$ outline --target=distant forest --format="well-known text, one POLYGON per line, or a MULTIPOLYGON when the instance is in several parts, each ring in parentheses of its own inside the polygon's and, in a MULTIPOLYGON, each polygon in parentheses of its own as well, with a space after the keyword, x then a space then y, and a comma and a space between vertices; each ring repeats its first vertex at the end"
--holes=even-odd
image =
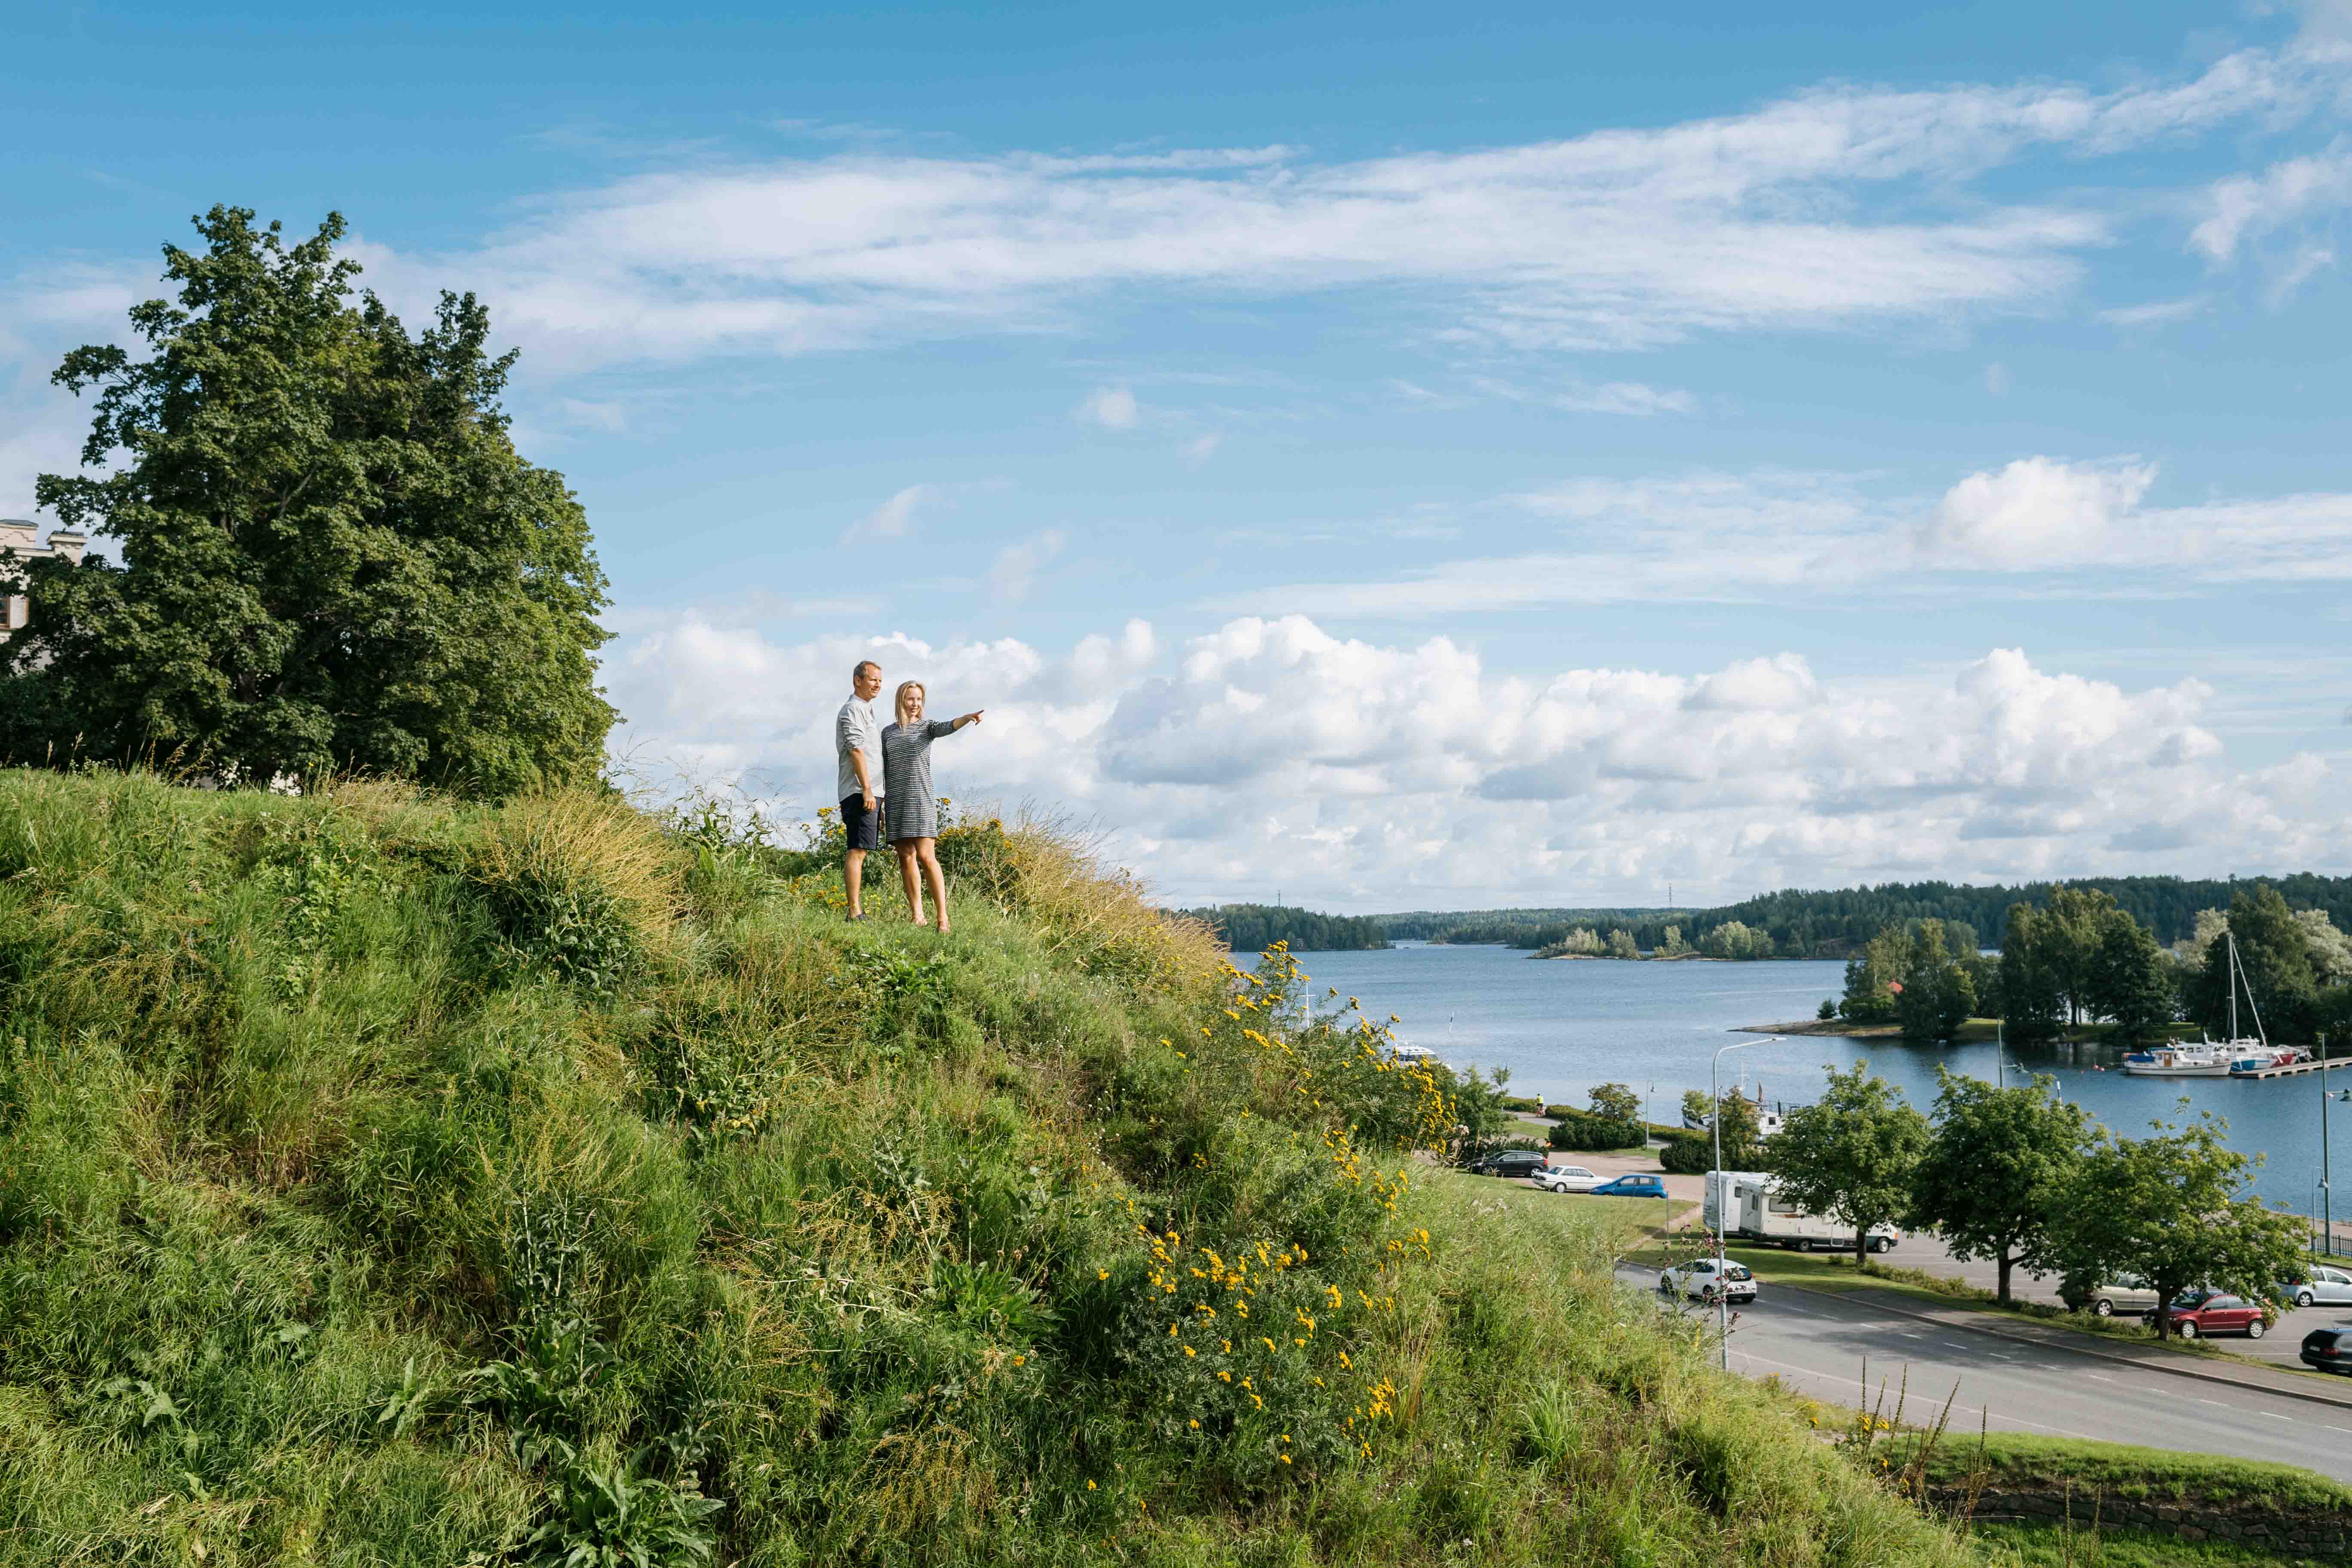
MULTIPOLYGON (((1819 891, 1790 889, 1714 909, 1524 909, 1453 912, 1413 911, 1372 917, 1391 940, 1499 943, 1532 949, 1563 942, 1575 928, 1628 930, 1643 951, 1665 945, 1665 927, 1676 926, 1681 942, 1695 945, 1710 928, 1735 921, 1769 933, 1779 957, 1849 958, 1886 926, 1922 918, 1963 922, 1988 942, 1998 941, 2011 903, 2046 904, 2054 883, 1977 887, 1937 881, 1819 891)), ((2226 908, 2241 881, 2269 881, 2293 908, 2325 909, 2339 929, 2352 930, 2352 879, 2302 873, 2285 877, 2221 880, 2154 877, 2075 879, 2062 885, 2106 891, 2167 946, 2190 934, 2199 910, 2226 908)))
POLYGON ((1292 952, 1379 949, 1390 945, 1381 917, 1337 916, 1289 906, 1239 903, 1178 910, 1213 924, 1236 953, 1258 953, 1280 940, 1288 943, 1292 952))

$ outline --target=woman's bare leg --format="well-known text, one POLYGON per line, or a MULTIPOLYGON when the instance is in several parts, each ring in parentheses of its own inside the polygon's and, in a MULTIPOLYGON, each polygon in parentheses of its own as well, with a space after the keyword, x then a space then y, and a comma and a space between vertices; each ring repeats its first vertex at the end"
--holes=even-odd
POLYGON ((936 839, 926 837, 918 841, 917 853, 921 869, 930 888, 937 914, 937 928, 942 935, 950 930, 942 872, 936 858, 936 839))
POLYGON ((910 910, 910 919, 915 923, 925 923, 921 889, 919 874, 918 859, 919 841, 907 841, 892 846, 897 854, 904 889, 910 910))

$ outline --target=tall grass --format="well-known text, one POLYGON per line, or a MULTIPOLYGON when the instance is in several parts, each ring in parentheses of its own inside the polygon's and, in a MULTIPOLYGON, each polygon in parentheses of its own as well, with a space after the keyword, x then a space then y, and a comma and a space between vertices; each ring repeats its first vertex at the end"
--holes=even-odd
POLYGON ((1970 1549, 1833 1452, 1772 1392, 1717 1375, 1697 1342, 1612 1284, 1603 1222, 1536 1226, 1419 1157, 1454 1121, 1445 1076, 1392 1068, 1379 1026, 1325 999, 1280 952, 1247 974, 1050 824, 969 821, 950 828, 956 934, 840 921, 834 872, 704 821, 658 824, 614 801, 568 796, 463 808, 374 784, 300 799, 176 789, 148 776, 0 773, 0 1563, 1427 1563, 1537 1561, 1775 1565, 1963 1563, 1970 1549))

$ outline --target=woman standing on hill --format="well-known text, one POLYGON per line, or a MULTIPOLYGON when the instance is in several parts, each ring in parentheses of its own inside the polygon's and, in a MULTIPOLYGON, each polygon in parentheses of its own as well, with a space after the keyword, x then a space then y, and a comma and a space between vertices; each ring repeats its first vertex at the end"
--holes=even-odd
POLYGON ((943 935, 950 930, 942 873, 935 858, 938 819, 929 751, 932 742, 982 719, 980 710, 950 721, 924 721, 925 689, 921 682, 909 680, 897 687, 894 703, 896 721, 881 731, 885 784, 885 833, 898 857, 912 921, 926 924, 921 883, 927 879, 937 910, 937 930, 943 935))

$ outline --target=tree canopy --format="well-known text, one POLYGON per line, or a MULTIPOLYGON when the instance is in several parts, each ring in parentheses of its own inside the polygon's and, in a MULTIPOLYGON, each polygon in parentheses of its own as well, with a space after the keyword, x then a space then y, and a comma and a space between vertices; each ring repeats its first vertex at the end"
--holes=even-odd
POLYGON ((1864 1262, 1868 1230, 1906 1218, 1912 1205, 1912 1175, 1929 1142, 1927 1121, 1890 1083, 1869 1073, 1866 1060, 1857 1060, 1850 1069, 1830 1071, 1823 1094, 1814 1104, 1789 1110, 1780 1131, 1766 1145, 1769 1168, 1786 1196, 1806 1211, 1836 1218, 1854 1230, 1856 1262, 1864 1262))
POLYGON ((1912 1177, 1911 1223, 1937 1228, 1956 1258, 1990 1258, 1998 1265, 1998 1298, 2010 1301, 2012 1268, 2019 1264, 2039 1269, 2052 1265, 2053 1226, 2074 1193, 2074 1184, 2094 1131, 2084 1110, 2057 1098, 2055 1078, 2037 1077, 2029 1086, 2001 1088, 1939 1068, 1934 1129, 1912 1177))
POLYGON ((2168 1307, 2187 1289, 2202 1286, 2258 1298, 2269 1298, 2299 1264, 2302 1221, 2266 1207, 2250 1194, 2252 1163, 2223 1142, 2222 1126, 2208 1114, 2179 1129, 2159 1122, 2147 1140, 2103 1142, 2085 1155, 2076 1173, 2074 1192, 2059 1205, 2053 1227, 2053 1257, 2070 1283, 2069 1295, 2127 1270, 2144 1279, 2158 1296, 2158 1331, 2168 1332, 2168 1307))
POLYGON ((1286 942, 1293 952, 1377 949, 1389 945, 1379 919, 1369 917, 1344 917, 1291 906, 1233 903, 1180 911, 1210 923, 1235 952, 1261 952, 1277 942, 1286 942))
POLYGON ((0 714, 13 761, 150 757, 241 783, 347 771, 392 774, 492 795, 594 776, 614 714, 595 686, 592 654, 607 637, 593 617, 608 603, 583 510, 561 477, 519 456, 499 402, 516 355, 488 356, 488 313, 472 295, 442 294, 434 324, 414 337, 373 293, 353 294, 358 264, 334 253, 346 224, 331 214, 311 237, 290 246, 247 209, 217 206, 195 222, 202 247, 163 251, 178 302, 151 299, 129 313, 147 356, 103 344, 72 350, 52 379, 97 398, 79 476, 40 475, 36 497, 63 521, 116 542, 121 565, 94 551, 78 566, 45 560, 26 569, 32 622, 0 648, 0 714))

